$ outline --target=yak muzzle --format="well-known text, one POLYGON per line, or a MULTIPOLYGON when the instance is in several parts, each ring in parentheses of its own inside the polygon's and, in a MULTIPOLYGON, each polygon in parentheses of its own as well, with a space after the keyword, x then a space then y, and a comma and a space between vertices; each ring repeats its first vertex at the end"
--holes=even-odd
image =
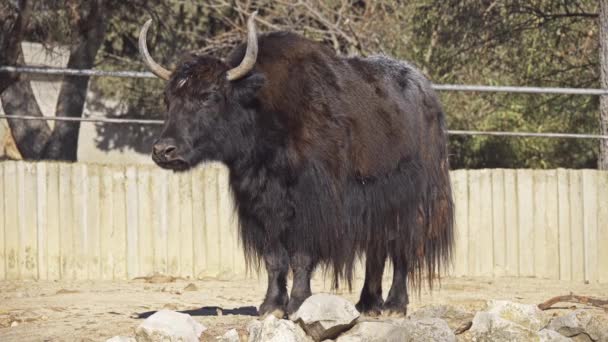
POLYGON ((158 141, 153 145, 152 158, 154 162, 163 168, 174 170, 184 170, 188 168, 189 164, 183 157, 179 155, 179 151, 176 143, 171 139, 163 139, 158 141))

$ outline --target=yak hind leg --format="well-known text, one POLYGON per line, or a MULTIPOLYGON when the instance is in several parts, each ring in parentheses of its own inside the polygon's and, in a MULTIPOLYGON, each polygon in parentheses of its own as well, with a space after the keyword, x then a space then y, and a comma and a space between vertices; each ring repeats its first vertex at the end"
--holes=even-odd
POLYGON ((366 264, 365 279, 359 301, 356 305, 357 310, 362 313, 371 316, 380 316, 383 305, 382 290, 382 280, 387 254, 385 248, 377 248, 375 249, 370 249, 366 254, 366 264))
POLYGON ((289 270, 289 258, 287 252, 282 244, 278 241, 268 245, 264 252, 264 260, 268 276, 268 286, 265 298, 258 311, 260 316, 265 317, 269 315, 273 315, 281 319, 285 316, 285 312, 288 301, 287 286, 287 274, 289 270))
POLYGON ((401 316, 405 317, 407 314, 407 306, 409 302, 409 299, 407 291, 407 283, 408 267, 407 260, 404 259, 399 252, 395 242, 393 242, 390 251, 393 268, 393 275, 392 284, 388 295, 383 307, 383 314, 390 316, 401 316))
POLYGON ((315 266, 315 263, 312 257, 306 253, 297 252, 290 256, 290 263, 293 274, 293 284, 289 302, 287 308, 287 314, 290 315, 296 312, 304 301, 311 295, 310 279, 315 266))

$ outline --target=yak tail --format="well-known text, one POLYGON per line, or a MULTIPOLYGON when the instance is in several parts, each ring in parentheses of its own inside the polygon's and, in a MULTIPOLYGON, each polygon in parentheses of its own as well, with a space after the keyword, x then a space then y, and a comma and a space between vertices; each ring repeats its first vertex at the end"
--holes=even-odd
POLYGON ((416 218, 416 224, 419 235, 415 256, 409 256, 413 263, 410 267, 410 280, 412 287, 420 291, 424 276, 426 276, 429 288, 433 287, 434 280, 440 280, 440 276, 452 263, 452 254, 454 242, 454 209, 447 156, 447 152, 444 148, 440 154, 440 160, 436 161, 435 166, 427 170, 427 181, 420 200, 416 218))

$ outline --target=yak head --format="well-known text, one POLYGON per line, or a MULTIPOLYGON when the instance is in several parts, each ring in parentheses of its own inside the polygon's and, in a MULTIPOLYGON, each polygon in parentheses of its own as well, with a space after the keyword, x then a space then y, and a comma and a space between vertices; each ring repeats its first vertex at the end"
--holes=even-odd
POLYGON ((186 170, 203 161, 209 160, 228 161, 235 157, 245 149, 249 148, 248 137, 255 128, 254 117, 252 113, 253 103, 257 92, 264 82, 263 74, 253 71, 257 56, 258 46, 254 19, 256 11, 248 19, 248 37, 246 51, 239 65, 231 68, 228 63, 214 57, 191 54, 182 60, 174 71, 167 70, 152 59, 146 46, 146 36, 151 20, 144 25, 139 35, 139 48, 144 62, 151 72, 161 79, 168 81, 164 94, 166 109, 166 117, 164 126, 160 136, 153 145, 152 158, 156 164, 164 168, 180 171, 186 170))

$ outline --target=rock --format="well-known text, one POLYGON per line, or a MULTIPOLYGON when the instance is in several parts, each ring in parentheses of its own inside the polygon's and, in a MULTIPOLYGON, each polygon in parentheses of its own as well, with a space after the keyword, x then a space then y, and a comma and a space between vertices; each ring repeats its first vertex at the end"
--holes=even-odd
POLYGON ((306 333, 316 341, 321 341, 325 339, 332 339, 336 337, 341 333, 349 329, 353 326, 360 315, 353 304, 345 299, 336 295, 324 294, 315 294, 306 299, 295 313, 290 318, 302 326, 306 333))
POLYGON ((488 302, 486 311, 479 312, 475 315, 470 333, 476 341, 502 341, 525 340, 540 340, 541 338, 539 331, 545 327, 549 321, 549 317, 535 305, 522 304, 502 300, 488 302))
POLYGON ((357 323, 354 328, 339 336, 335 342, 356 342, 389 341, 401 342, 430 341, 437 341, 456 342, 456 337, 448 325, 444 320, 437 318, 426 318, 415 320, 406 319, 383 321, 366 321, 357 323))
POLYGON ((422 319, 404 319, 396 321, 394 324, 407 329, 407 335, 402 335, 408 337, 403 341, 441 341, 456 342, 456 337, 453 331, 445 320, 438 318, 424 318, 422 319))
POLYGON ((470 332, 476 341, 527 341, 540 340, 537 331, 536 331, 501 317, 496 312, 478 312, 474 317, 472 326, 470 332))
MULTIPOLYGON (((556 331, 562 335, 568 337, 575 337, 579 335, 586 335, 593 341, 608 341, 608 315, 592 311, 579 309, 565 315, 553 319, 548 326, 547 329, 556 331)), ((580 336, 583 340, 585 336, 580 336)))
POLYGON ((240 342, 239 334, 238 333, 236 329, 232 329, 228 331, 225 334, 220 337, 219 337, 216 339, 220 342, 240 342))
POLYGON ((248 342, 308 342, 312 340, 307 336, 300 326, 289 320, 278 319, 274 315, 270 315, 262 321, 252 321, 248 326, 249 337, 248 342))
POLYGON ((182 278, 176 277, 162 274, 158 273, 154 273, 154 274, 147 276, 137 277, 132 280, 143 280, 147 283, 155 283, 153 284, 164 283, 174 282, 178 279, 184 279, 182 278))
POLYGON ((338 337, 335 341, 338 342, 371 342, 375 341, 396 342, 400 342, 408 340, 404 336, 408 332, 407 328, 396 325, 388 322, 376 321, 366 321, 358 323, 351 329, 338 337))
POLYGON ((168 342, 198 342, 201 334, 206 328, 196 321, 189 315, 168 310, 161 310, 147 318, 136 330, 136 337, 138 342, 155 342, 159 341, 168 342))
POLYGON ((539 330, 538 334, 540 338, 540 342, 567 342, 572 341, 572 339, 565 337, 554 330, 544 329, 540 331, 539 330))
POLYGON ((412 313, 409 317, 413 320, 428 318, 439 318, 445 320, 450 328, 450 329, 455 330, 465 323, 472 321, 474 314, 459 307, 444 305, 430 305, 422 308, 412 313))
POLYGON ((56 292, 57 295, 62 294, 73 294, 78 293, 81 291, 75 290, 65 289, 61 289, 56 292))
POLYGON ((106 340, 105 342, 136 342, 136 339, 132 337, 122 336, 115 336, 111 338, 106 340))
POLYGON ((550 317, 546 315, 543 311, 539 309, 537 305, 516 303, 502 300, 489 301, 486 311, 504 319, 522 326, 535 332, 540 330, 548 324, 550 317))
POLYGON ((193 283, 188 284, 183 290, 186 291, 198 291, 198 287, 193 283))

